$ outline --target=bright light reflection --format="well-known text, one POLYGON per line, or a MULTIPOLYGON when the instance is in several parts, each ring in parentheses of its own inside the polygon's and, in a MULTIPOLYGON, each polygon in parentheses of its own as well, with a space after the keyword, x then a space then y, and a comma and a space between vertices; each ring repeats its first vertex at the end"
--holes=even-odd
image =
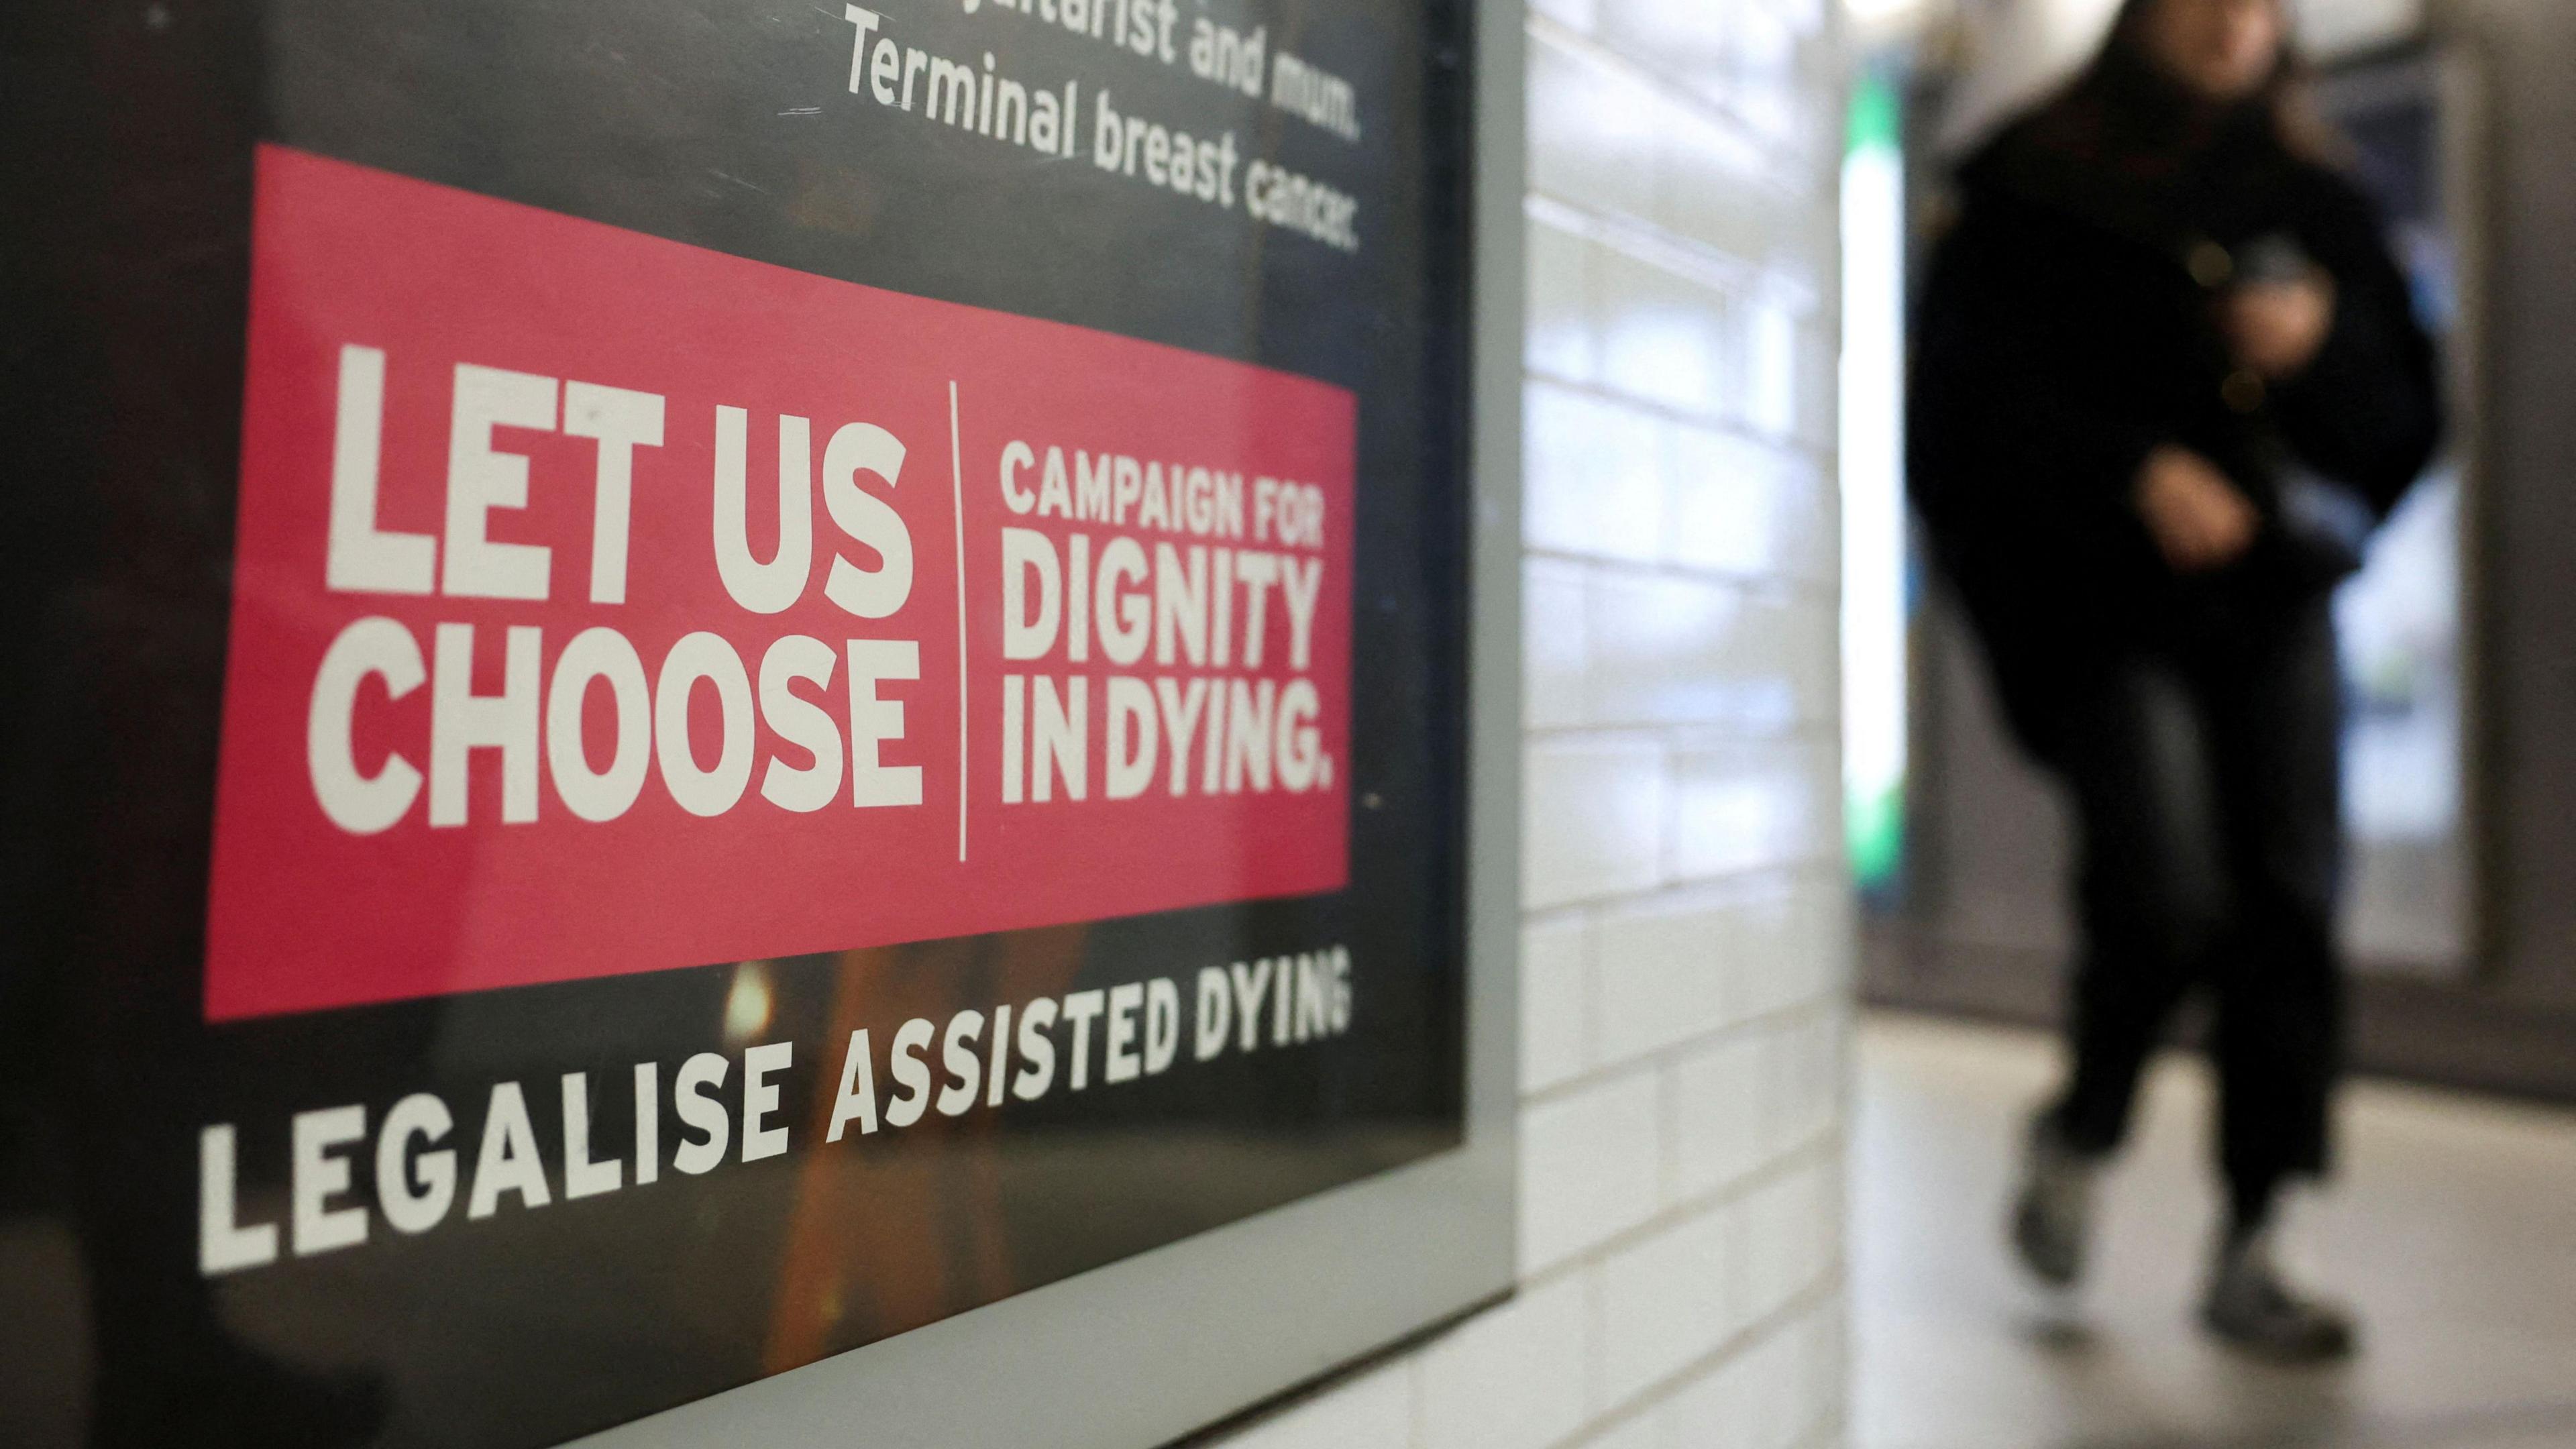
POLYGON ((1865 887, 1893 882, 1902 858, 1907 750, 1906 572, 1902 456, 1903 320, 1903 183, 1895 94, 1884 81, 1870 77, 1855 90, 1842 181, 1843 331, 1839 452, 1842 491, 1843 723, 1847 837, 1853 870, 1865 887))

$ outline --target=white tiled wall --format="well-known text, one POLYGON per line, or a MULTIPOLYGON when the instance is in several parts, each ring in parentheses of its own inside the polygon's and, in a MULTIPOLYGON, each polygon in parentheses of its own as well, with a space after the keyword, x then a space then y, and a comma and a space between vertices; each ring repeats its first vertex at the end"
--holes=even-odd
POLYGON ((1842 86, 1831 0, 1530 0, 1523 628, 1526 684, 1522 941, 1521 1292, 1510 1302, 1226 1440, 1227 1449, 1817 1449, 1841 1442, 1841 1084, 1851 926, 1839 858, 1833 425, 1835 202, 1842 86))

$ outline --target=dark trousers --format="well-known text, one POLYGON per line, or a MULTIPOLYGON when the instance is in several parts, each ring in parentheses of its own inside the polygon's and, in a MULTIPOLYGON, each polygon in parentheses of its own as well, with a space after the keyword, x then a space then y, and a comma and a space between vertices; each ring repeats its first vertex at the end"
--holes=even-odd
POLYGON ((2115 663, 2079 687, 2050 763, 2072 796, 2082 852, 2076 886, 2083 941, 2069 1015, 2072 1078, 2052 1112, 2063 1141, 2080 1151, 2107 1153, 2123 1140, 2143 1067, 2182 1000, 2196 987, 2206 988, 2214 1011, 2211 1051, 2220 1085, 2219 1154, 2239 1226, 2258 1223, 2284 1179, 2322 1174, 2328 1164, 2330 1095, 2340 1068, 2342 986, 2332 931, 2340 865, 2339 680, 2331 615, 2323 598, 2286 616, 2214 618, 2180 630, 2175 644, 2115 663))

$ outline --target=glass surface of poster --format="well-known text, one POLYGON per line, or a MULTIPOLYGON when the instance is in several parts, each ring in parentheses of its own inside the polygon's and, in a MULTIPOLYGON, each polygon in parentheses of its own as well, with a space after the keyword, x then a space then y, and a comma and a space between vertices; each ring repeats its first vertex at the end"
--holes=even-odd
POLYGON ((1468 74, 1464 12, 1333 0, 883 0, 879 5, 272 0, 110 17, 46 3, 12 101, 20 217, 7 242, 11 404, 11 576, 0 1274, 0 1438, 14 1444, 553 1445, 904 1334, 1457 1151, 1467 1139, 1468 74))

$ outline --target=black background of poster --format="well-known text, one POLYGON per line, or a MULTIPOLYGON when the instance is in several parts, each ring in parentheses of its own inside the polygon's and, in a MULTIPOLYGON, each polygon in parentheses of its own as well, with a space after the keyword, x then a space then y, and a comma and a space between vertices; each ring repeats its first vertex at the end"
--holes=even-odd
POLYGON ((0 643, 0 1365, 0 1441, 166 1444, 546 1445, 918 1325, 1456 1144, 1462 1127, 1467 124, 1461 11, 1344 0, 1183 3, 1179 16, 1236 24, 1355 83, 1364 135, 1356 145, 1187 73, 996 7, 887 0, 886 35, 1035 84, 1083 83, 1078 156, 1059 161, 882 107, 845 89, 853 28, 832 5, 403 0, 91 7, 41 0, 0 19, 0 643), (198 1009, 216 718, 224 647, 254 140, 269 140, 813 273, 1120 333, 1317 377, 1360 396, 1350 891, 871 952, 549 986, 205 1027, 198 1009), (1131 980, 1337 942, 1350 946, 1358 995, 1351 1035, 829 1146, 817 1131, 847 1028, 1131 980), (558 1200, 400 1239, 378 1218, 367 1245, 205 1282, 196 1273, 197 1128, 240 1123, 245 1216, 281 1220, 291 1113, 432 1090, 449 1102, 468 1158, 492 1082, 525 1086, 558 1200), (590 1072, 598 1152, 624 1153, 628 1064, 727 1050, 727 1002, 766 991, 769 1021, 747 1040, 796 1042, 784 1098, 796 1145, 786 1157, 563 1202, 555 1079, 590 1072), (1124 110, 1273 159, 1360 199, 1357 255, 1091 166, 1090 97, 1106 84, 1124 110))

